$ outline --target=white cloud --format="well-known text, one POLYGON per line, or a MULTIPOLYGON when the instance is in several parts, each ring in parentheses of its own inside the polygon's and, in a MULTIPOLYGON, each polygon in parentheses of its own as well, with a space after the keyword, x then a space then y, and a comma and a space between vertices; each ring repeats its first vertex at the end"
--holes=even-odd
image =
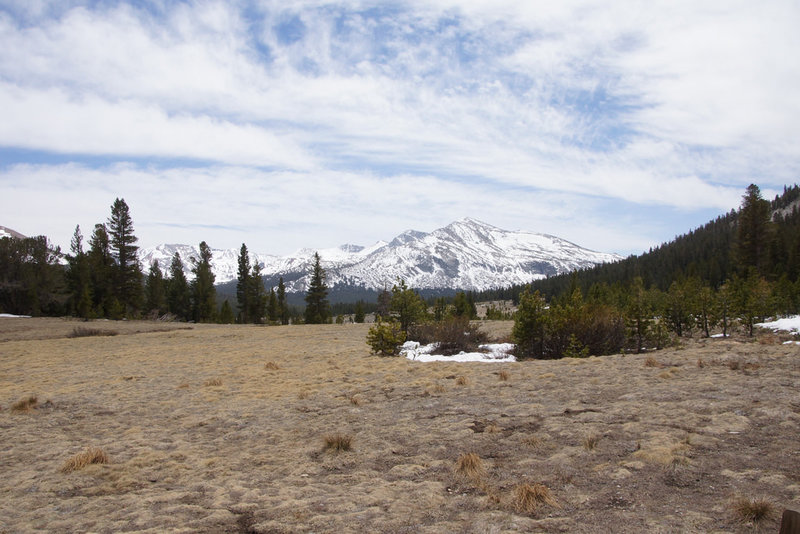
MULTIPOLYGON (((130 189, 156 235, 156 224, 200 226, 208 203, 220 214, 208 230, 226 242, 233 231, 258 232, 267 219, 283 229, 304 212, 324 247, 335 230, 370 238, 361 228, 367 223, 385 239, 416 220, 427 231, 469 213, 485 213, 487 222, 560 234, 595 248, 624 250, 625 228, 609 222, 607 199, 625 205, 665 206, 669 209, 726 211, 737 205, 743 187, 753 181, 772 188, 795 180, 800 167, 800 95, 800 64, 792 59, 800 38, 792 26, 800 11, 792 1, 742 2, 532 2, 475 0, 401 3, 389 8, 380 2, 261 2, 244 11, 235 4, 211 1, 159 4, 148 11, 137 4, 76 5, 42 2, 0 7, 0 110, 0 147, 30 149, 69 157, 102 156, 101 168, 36 166, 8 168, 4 179, 46 180, 45 176, 69 174, 104 210, 120 189, 130 189), (612 226, 583 243, 578 232, 587 220, 612 226), (279 25, 296 19, 303 28, 292 40, 280 36, 279 25), (158 167, 113 165, 130 158, 157 160, 158 167), (192 169, 170 162, 187 158, 211 165, 192 169)), ((651 221, 627 238, 636 245, 654 240, 651 221)), ((28 195, 27 189, 15 187, 13 195, 28 195)), ((663 238, 688 230, 678 227, 663 238)), ((9 204, 11 216, 24 217, 9 204)))

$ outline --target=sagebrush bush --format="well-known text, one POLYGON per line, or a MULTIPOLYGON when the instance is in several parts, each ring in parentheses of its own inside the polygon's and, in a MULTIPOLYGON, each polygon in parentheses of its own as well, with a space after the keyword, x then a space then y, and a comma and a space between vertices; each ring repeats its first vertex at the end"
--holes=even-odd
POLYGON ((399 323, 395 321, 384 322, 379 318, 377 322, 369 329, 367 336, 367 343, 371 348, 373 353, 386 356, 391 356, 399 354, 399 347, 406 341, 406 334, 401 328, 399 323))
POLYGON ((414 324, 409 327, 408 339, 418 342, 423 345, 438 342, 437 354, 452 355, 462 352, 472 352, 477 351, 480 345, 488 342, 488 336, 475 325, 470 323, 468 317, 449 317, 441 321, 414 324))

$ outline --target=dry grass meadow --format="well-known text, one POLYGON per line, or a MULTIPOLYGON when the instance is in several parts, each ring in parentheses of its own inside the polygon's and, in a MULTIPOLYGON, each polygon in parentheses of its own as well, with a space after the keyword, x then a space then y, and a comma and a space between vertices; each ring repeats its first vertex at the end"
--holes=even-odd
MULTIPOLYGON (((0 532, 518 532, 777 532, 782 509, 800 507, 800 347, 780 344, 774 335, 752 342, 725 340, 686 341, 684 346, 655 353, 574 360, 503 363, 425 363, 369 355, 365 325, 263 327, 93 321, 90 328, 114 330, 115 336, 69 337, 82 323, 59 319, 0 319, 0 532)), ((494 335, 508 334, 510 323, 496 323, 494 335)))

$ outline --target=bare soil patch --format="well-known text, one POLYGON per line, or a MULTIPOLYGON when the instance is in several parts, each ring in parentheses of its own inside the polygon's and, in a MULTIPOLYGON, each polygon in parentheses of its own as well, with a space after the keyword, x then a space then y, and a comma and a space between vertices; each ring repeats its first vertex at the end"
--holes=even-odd
MULTIPOLYGON (((78 322, 55 319, 0 319, 0 532, 68 531, 229 532, 777 532, 782 509, 800 507, 800 349, 796 346, 720 340, 699 341, 649 355, 620 355, 589 359, 508 363, 426 363, 370 355, 365 341, 368 325, 287 326, 283 327, 194 325, 192 330, 146 331, 185 325, 127 322, 109 323, 119 336, 67 337, 78 322), (86 451, 102 450, 104 460, 82 462, 79 470, 62 467, 86 451), (11 409, 21 399, 38 399, 24 410, 11 409), (743 501, 760 506, 742 513, 743 501)), ((507 335, 508 325, 497 324, 495 334, 507 335)))

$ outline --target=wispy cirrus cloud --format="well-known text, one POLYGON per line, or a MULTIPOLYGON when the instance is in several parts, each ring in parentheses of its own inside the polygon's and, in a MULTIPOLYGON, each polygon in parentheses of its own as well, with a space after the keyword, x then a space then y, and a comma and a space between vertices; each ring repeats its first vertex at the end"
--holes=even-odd
MULTIPOLYGON (((800 168, 800 150, 793 141, 800 135, 800 66, 790 58, 800 39, 791 26, 800 9, 790 1, 704 3, 684 2, 573 2, 459 1, 382 3, 355 1, 339 2, 29 2, 0 2, 0 99, 0 108, 8 110, 0 127, 1 183, 37 180, 64 167, 47 165, 41 154, 56 154, 98 182, 113 181, 115 189, 143 196, 142 183, 177 202, 193 189, 191 205, 203 204, 198 194, 212 195, 216 211, 201 216, 232 220, 230 232, 217 234, 225 246, 243 239, 241 227, 261 235, 252 213, 268 212, 281 228, 290 228, 300 205, 331 234, 384 238, 422 221, 428 230, 468 213, 510 227, 549 231, 600 249, 631 251, 662 241, 738 204, 742 189, 753 180, 769 191, 795 179, 800 168), (364 191, 390 208, 374 211, 360 199, 364 191), (222 190, 243 190, 250 202, 243 206, 222 190), (580 239, 587 220, 606 225, 580 239), (637 215, 620 226, 610 220, 637 215), (370 236, 352 229, 373 228, 370 236), (662 222, 646 219, 656 211, 662 222)), ((201 212, 184 207, 171 213, 192 221, 201 212)), ((288 238, 305 245, 301 230, 288 238)), ((9 206, 12 217, 26 217, 9 206)))

